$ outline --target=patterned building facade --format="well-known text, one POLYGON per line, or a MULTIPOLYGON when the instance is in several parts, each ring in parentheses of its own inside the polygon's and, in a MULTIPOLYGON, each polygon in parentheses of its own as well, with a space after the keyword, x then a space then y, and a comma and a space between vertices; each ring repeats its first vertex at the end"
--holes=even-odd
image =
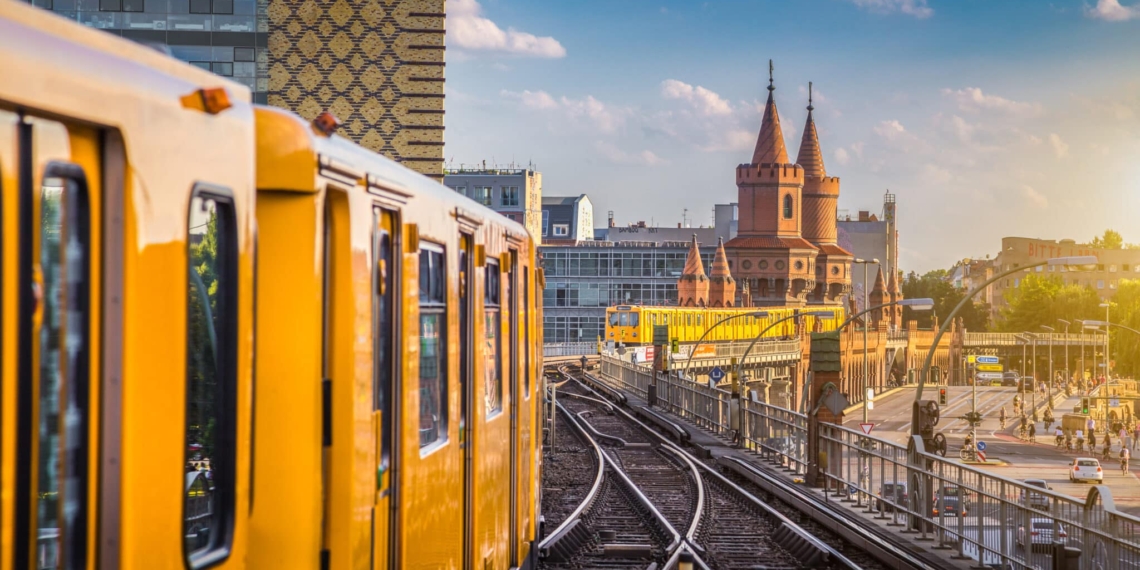
POLYGON ((339 133, 406 166, 443 181, 445 0, 273 0, 268 6, 269 103, 295 111, 306 119, 314 119, 321 111, 329 111, 342 122, 339 133))

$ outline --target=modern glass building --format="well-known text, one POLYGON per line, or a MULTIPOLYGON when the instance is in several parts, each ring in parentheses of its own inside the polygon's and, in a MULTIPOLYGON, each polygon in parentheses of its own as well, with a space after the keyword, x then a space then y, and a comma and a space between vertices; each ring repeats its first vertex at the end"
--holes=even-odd
POLYGON ((175 57, 248 86, 254 92, 254 102, 267 103, 269 65, 267 0, 31 0, 31 4, 52 11, 61 16, 104 31, 146 44, 165 47, 175 57))
MULTIPOLYGON (((546 283, 543 293, 544 315, 544 343, 594 341, 604 333, 605 308, 616 305, 677 305, 677 281, 682 272, 689 247, 688 242, 614 242, 596 241, 573 246, 544 246, 540 248, 546 283)), ((715 253, 715 244, 700 248, 705 267, 710 267, 715 253)))

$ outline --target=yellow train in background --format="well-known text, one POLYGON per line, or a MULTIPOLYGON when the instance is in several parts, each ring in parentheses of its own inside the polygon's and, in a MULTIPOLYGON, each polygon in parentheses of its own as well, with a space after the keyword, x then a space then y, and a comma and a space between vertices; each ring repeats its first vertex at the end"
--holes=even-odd
POLYGON ((523 227, 431 180, 336 136, 331 115, 310 123, 286 111, 252 105, 246 88, 152 50, 19 2, 0 3, 0 569, 448 569, 533 567, 539 523, 541 457, 541 276, 534 243, 523 227))
MULTIPOLYGON (((653 343, 654 325, 669 325, 670 340, 676 339, 681 343, 695 343, 708 331, 703 342, 709 343, 716 342, 751 341, 767 328, 783 318, 789 317, 797 311, 823 312, 830 313, 831 317, 806 316, 802 320, 807 331, 815 331, 819 320, 820 331, 833 331, 844 322, 846 311, 841 307, 775 308, 718 308, 666 307, 622 305, 607 308, 604 340, 627 345, 649 345, 653 343), (739 316, 759 311, 767 312, 767 317, 739 316), (735 317, 718 326, 713 325, 731 317, 735 317)), ((790 336, 795 333, 795 319, 787 319, 764 334, 764 338, 777 338, 790 336)))

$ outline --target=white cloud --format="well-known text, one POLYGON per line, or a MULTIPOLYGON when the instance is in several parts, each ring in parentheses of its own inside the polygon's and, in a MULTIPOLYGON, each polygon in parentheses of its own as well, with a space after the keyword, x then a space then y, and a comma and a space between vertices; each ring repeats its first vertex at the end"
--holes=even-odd
POLYGON ((566 49, 553 37, 538 37, 533 34, 509 28, 505 31, 488 18, 482 16, 482 9, 477 0, 451 0, 448 4, 446 28, 446 37, 449 47, 472 51, 500 52, 515 55, 543 58, 561 58, 566 56, 566 49))
POLYGON ((651 151, 646 150, 636 153, 628 153, 622 150, 610 142, 601 141, 597 141, 594 146, 597 151, 609 161, 615 164, 628 165, 658 165, 666 162, 651 151))
POLYGON ((950 182, 952 178, 950 171, 946 169, 933 164, 928 163, 923 166, 920 173, 920 177, 925 183, 933 185, 941 185, 950 182))
POLYGON ((969 144, 973 142, 973 134, 977 127, 969 123, 960 117, 956 115, 952 117, 951 123, 952 129, 959 141, 965 144, 969 144))
POLYGON ((841 165, 847 165, 850 161, 850 157, 848 153, 844 148, 840 147, 835 150, 834 154, 837 162, 841 165))
POLYGON ((946 88, 942 89, 942 94, 953 99, 961 110, 974 113, 984 110, 996 111, 1019 117, 1032 117, 1039 116, 1043 111, 1043 107, 1038 103, 1018 102, 995 95, 985 93, 979 88, 968 87, 958 90, 953 90, 946 88))
POLYGON ((698 147, 702 150, 710 152, 733 151, 749 151, 753 149, 756 141, 756 134, 743 129, 731 129, 716 132, 712 135, 712 139, 708 144, 698 147))
POLYGON ((1029 185, 1022 185, 1021 189, 1022 191, 1022 196, 1030 202, 1038 207, 1043 209, 1048 207, 1048 198, 1029 185))
POLYGON ((528 90, 520 92, 514 92, 503 90, 500 94, 507 98, 519 100, 524 107, 541 110, 554 109, 558 107, 558 103, 547 93, 541 90, 533 92, 528 90))
POLYGON ((706 116, 727 115, 732 113, 732 105, 718 94, 701 86, 694 86, 675 79, 667 79, 661 83, 661 93, 664 98, 682 100, 690 103, 699 115, 706 116))
POLYGON ((865 146, 864 142, 860 141, 852 144, 851 148, 855 155, 859 160, 863 160, 863 153, 865 146))
MULTIPOLYGON (((817 88, 812 87, 811 94, 813 101, 823 103, 828 102, 828 98, 817 88)), ((804 85, 800 85, 798 88, 798 93, 805 99, 808 97, 809 93, 808 87, 804 85)))
POLYGON ((849 0, 858 7, 879 13, 887 13, 900 12, 921 19, 929 17, 933 14, 933 10, 927 4, 927 0, 849 0))
POLYGON ((594 130, 606 133, 613 133, 624 125, 628 110, 607 105, 590 95, 580 99, 575 99, 564 96, 556 99, 543 90, 515 92, 504 90, 500 93, 503 98, 519 101, 523 107, 539 111, 556 113, 575 124, 590 124, 594 130))
POLYGON ((909 136, 904 126, 898 120, 889 120, 887 121, 882 121, 874 127, 874 132, 880 136, 890 141, 901 140, 909 136))
POLYGON ((1121 5, 1119 0, 1098 0, 1095 7, 1090 7, 1086 6, 1085 13, 1087 17, 1108 21, 1124 21, 1136 18, 1140 18, 1140 6, 1135 5, 1127 6, 1121 5))
POLYGON ((1057 158, 1063 158, 1067 156, 1069 148, 1069 145, 1062 140, 1060 136, 1055 133, 1050 133, 1049 137, 1048 137, 1057 158))

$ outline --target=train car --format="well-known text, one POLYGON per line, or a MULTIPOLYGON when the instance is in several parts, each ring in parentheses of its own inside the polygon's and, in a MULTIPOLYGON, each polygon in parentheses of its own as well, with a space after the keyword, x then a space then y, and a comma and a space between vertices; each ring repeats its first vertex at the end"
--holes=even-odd
POLYGON ((283 567, 293 560, 328 560, 329 568, 508 568, 527 561, 537 530, 536 480, 540 464, 537 376, 535 247, 523 227, 470 200, 330 133, 334 119, 324 114, 312 125, 283 110, 256 109, 258 157, 259 297, 258 378, 271 379, 279 389, 258 398, 255 493, 250 550, 251 567, 283 567))
POLYGON ((417 174, 334 135, 335 121, 306 122, 286 111, 253 106, 247 88, 146 48, 19 2, 0 2, 0 327, 0 569, 109 568, 502 568, 535 564, 541 458, 538 390, 541 274, 525 228, 417 174))
POLYGON ((779 320, 791 316, 797 311, 825 312, 831 314, 831 318, 808 316, 803 319, 807 330, 815 331, 818 319, 821 332, 834 330, 843 322, 846 313, 842 307, 776 308, 723 308, 667 307, 620 305, 606 309, 605 340, 630 346, 652 344, 654 327, 660 325, 669 325, 670 339, 675 338, 681 343, 695 343, 704 336, 703 342, 711 343, 751 340, 770 327, 764 334, 765 339, 791 336, 796 332, 793 318, 778 324, 779 320), (758 310, 768 313, 765 317, 750 316, 758 310))

